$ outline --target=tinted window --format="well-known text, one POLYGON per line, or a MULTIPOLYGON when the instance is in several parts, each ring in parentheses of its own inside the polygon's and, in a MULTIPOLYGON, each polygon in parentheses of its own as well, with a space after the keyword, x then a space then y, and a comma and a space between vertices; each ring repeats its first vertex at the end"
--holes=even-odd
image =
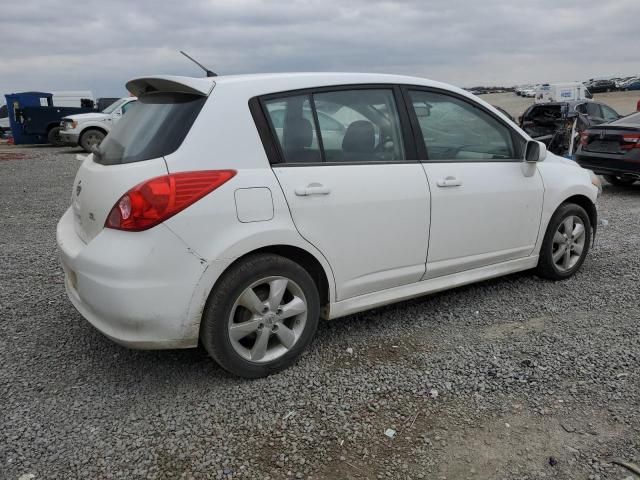
POLYGON ((357 90, 345 90, 314 94, 313 99, 319 118, 326 117, 332 119, 331 123, 320 121, 320 133, 326 162, 400 161, 405 159, 401 128, 392 90, 376 89, 359 89, 357 90))
POLYGON ((311 109, 310 99, 308 95, 301 95, 266 101, 265 104, 272 129, 275 131, 285 163, 313 163, 322 161, 318 144, 315 125, 311 109))
POLYGON ((596 103, 590 102, 586 104, 586 108, 587 114, 591 117, 598 118, 602 118, 602 113, 600 109, 600 106, 596 103))
POLYGON ((506 126, 490 115, 469 103, 451 96, 438 93, 415 91, 410 91, 410 96, 414 111, 417 117, 428 152, 428 158, 432 160, 474 160, 509 159, 516 158, 511 132, 506 126))
POLYGON ((614 120, 618 119, 619 115, 611 108, 605 105, 601 105, 602 113, 603 113, 603 117, 606 122, 614 121, 614 120))
POLYGON ((139 97, 135 107, 115 125, 109 134, 101 143, 95 156, 95 162, 107 165, 135 162, 164 156, 176 151, 186 136, 205 102, 207 97, 181 93, 151 93, 139 97))

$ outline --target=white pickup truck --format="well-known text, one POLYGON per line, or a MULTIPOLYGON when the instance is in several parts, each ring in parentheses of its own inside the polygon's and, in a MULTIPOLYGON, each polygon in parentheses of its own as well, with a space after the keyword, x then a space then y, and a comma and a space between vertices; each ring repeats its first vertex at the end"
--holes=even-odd
POLYGON ((101 112, 78 114, 65 117, 61 120, 60 127, 60 137, 63 142, 81 146, 85 151, 90 152, 93 148, 98 146, 113 126, 126 112, 137 101, 137 97, 125 97, 118 100, 101 112))

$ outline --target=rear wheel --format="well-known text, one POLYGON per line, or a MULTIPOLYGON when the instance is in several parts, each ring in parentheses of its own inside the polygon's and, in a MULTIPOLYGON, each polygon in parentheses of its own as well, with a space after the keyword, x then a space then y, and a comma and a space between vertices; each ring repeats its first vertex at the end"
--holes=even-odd
POLYGON ((610 184, 618 186, 628 186, 633 184, 637 179, 633 177, 626 177, 610 175, 604 175, 604 177, 610 184))
POLYGON ((82 148, 87 152, 92 152, 93 149, 98 147, 106 135, 102 131, 95 129, 89 129, 81 134, 79 143, 82 148))
POLYGON ((557 280, 566 279, 573 275, 582 265, 590 247, 592 232, 589 216, 583 208, 573 203, 568 203, 560 206, 550 220, 541 248, 537 272, 541 277, 557 280))
POLYGON ((258 378, 277 372, 291 365, 311 342, 317 327, 319 316, 319 294, 315 283, 305 269, 289 259, 274 254, 264 254, 247 257, 224 274, 210 295, 202 319, 200 339, 209 354, 227 371, 246 378, 258 378))
POLYGON ((65 145, 64 144, 60 135, 61 128, 59 127, 53 127, 48 133, 48 140, 49 144, 50 144, 57 147, 65 145))

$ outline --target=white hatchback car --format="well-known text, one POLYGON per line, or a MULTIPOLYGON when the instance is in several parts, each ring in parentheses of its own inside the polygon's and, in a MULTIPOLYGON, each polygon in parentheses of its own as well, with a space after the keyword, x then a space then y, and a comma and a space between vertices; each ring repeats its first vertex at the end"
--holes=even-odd
POLYGON ((139 100, 79 168, 72 190, 72 204, 58 224, 57 237, 69 299, 90 323, 117 343, 136 348, 187 348, 202 344, 222 367, 244 377, 261 377, 289 366, 311 342, 320 317, 332 319, 375 307, 522 270, 533 269, 546 278, 563 279, 578 271, 595 235, 597 189, 589 172, 569 161, 551 154, 493 107, 460 89, 420 78, 373 74, 309 73, 192 78, 163 76, 134 79, 126 85, 139 100))

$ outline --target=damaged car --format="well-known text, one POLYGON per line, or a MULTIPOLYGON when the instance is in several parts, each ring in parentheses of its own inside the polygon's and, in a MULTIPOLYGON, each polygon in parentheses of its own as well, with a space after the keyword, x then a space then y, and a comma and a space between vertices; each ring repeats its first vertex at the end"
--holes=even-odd
POLYGON ((522 129, 534 139, 543 142, 551 152, 559 155, 572 154, 577 148, 581 132, 590 127, 617 120, 622 117, 614 109, 600 102, 581 100, 583 101, 552 102, 533 105, 527 109, 521 117, 519 123, 522 129))

